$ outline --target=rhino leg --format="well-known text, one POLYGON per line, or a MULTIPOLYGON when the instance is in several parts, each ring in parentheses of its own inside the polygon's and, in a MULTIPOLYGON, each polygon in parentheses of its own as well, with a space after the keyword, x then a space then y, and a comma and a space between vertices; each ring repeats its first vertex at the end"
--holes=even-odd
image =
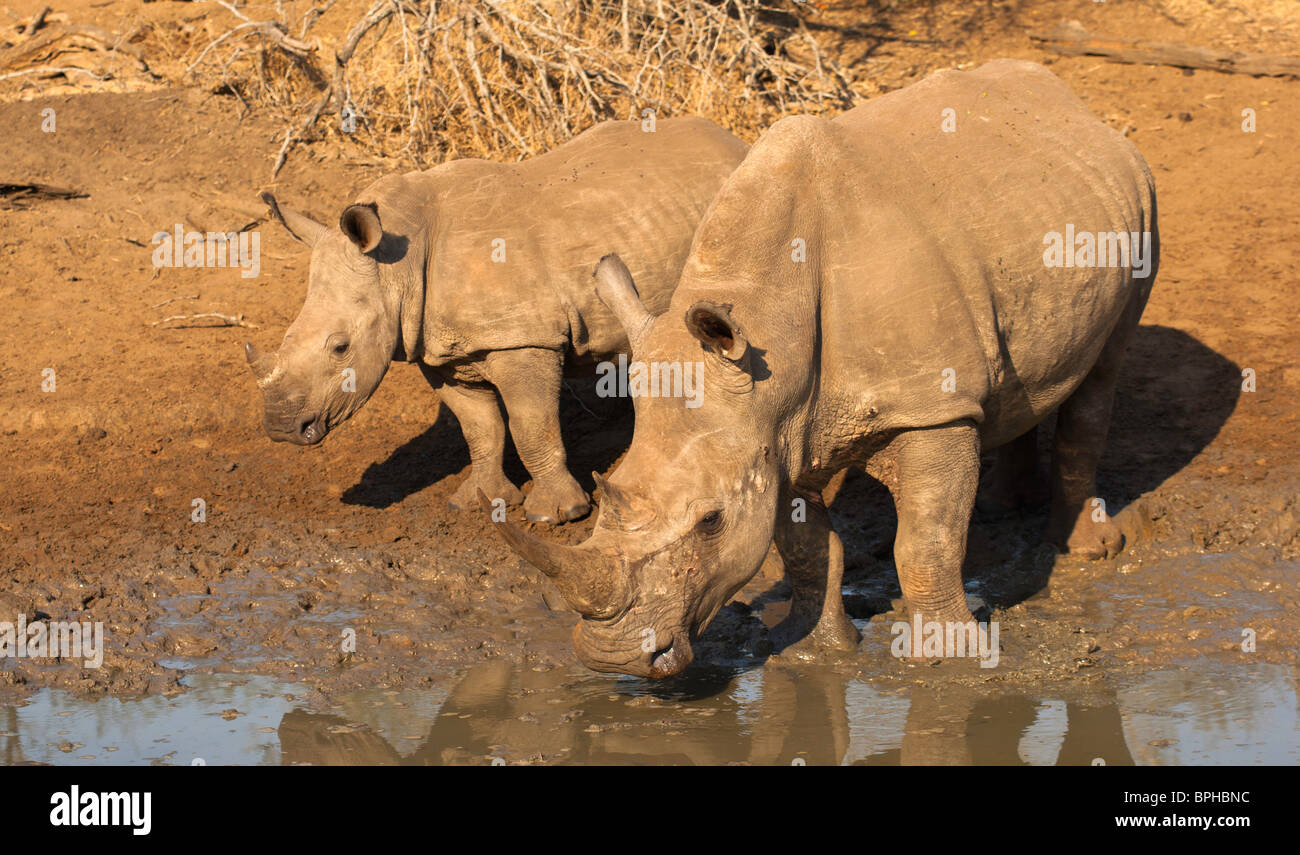
POLYGON ((1128 343, 1140 320, 1148 289, 1136 292, 1106 343, 1096 363, 1079 386, 1059 408, 1054 442, 1051 479, 1052 507, 1046 538, 1063 551, 1091 558, 1110 558, 1123 548, 1123 535, 1096 496, 1095 474, 1104 449, 1109 426, 1116 382, 1128 343))
POLYGON ((520 458, 532 477, 533 485, 524 503, 527 519, 555 525, 583 517, 590 511, 589 498, 569 472, 560 429, 559 401, 563 375, 563 354, 540 347, 491 352, 486 360, 489 378, 499 391, 509 418, 510 431, 520 458))
POLYGON ((502 498, 512 507, 523 502, 523 494, 503 473, 503 458, 506 429, 496 391, 489 387, 472 386, 450 382, 432 367, 421 365, 422 372, 438 393, 441 400, 457 418, 470 453, 471 471, 469 476, 448 500, 449 506, 461 510, 478 510, 477 491, 481 489, 490 499, 502 498))
POLYGON ((820 492, 787 487, 782 489, 779 517, 774 533, 774 540, 793 586, 793 595, 788 616, 772 630, 771 639, 777 649, 797 658, 814 658, 824 650, 855 651, 861 638, 859 632, 846 615, 842 601, 843 546, 833 530, 820 492), (806 518, 803 522, 789 519, 794 498, 803 499, 806 518))
POLYGON ((973 620, 965 598, 961 574, 970 519, 978 484, 980 443, 977 429, 971 422, 965 421, 939 427, 908 431, 890 443, 894 458, 894 476, 890 485, 898 516, 894 553, 902 591, 913 615, 921 615, 923 621, 966 622, 973 620))
POLYGON ((1036 426, 1016 439, 997 448, 994 465, 981 482, 977 500, 977 507, 982 514, 994 518, 1012 513, 1028 505, 1042 503, 1046 498, 1045 491, 1040 489, 1037 474, 1038 453, 1037 432, 1036 426))

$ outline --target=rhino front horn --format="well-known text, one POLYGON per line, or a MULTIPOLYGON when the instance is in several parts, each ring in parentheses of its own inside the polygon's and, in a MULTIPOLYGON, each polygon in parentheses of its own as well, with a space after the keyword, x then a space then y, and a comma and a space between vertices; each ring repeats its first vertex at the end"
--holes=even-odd
MULTIPOLYGON (((517 554, 552 579, 562 595, 572 608, 584 617, 595 619, 607 619, 619 613, 628 601, 627 575, 620 561, 584 546, 575 547, 548 543, 524 531, 508 520, 492 523, 506 544, 517 554)), ((487 497, 479 489, 478 496, 481 507, 492 518, 493 508, 487 497)))
POLYGON ((245 342, 244 346, 246 359, 254 374, 260 379, 267 374, 269 367, 266 359, 251 342, 245 342))

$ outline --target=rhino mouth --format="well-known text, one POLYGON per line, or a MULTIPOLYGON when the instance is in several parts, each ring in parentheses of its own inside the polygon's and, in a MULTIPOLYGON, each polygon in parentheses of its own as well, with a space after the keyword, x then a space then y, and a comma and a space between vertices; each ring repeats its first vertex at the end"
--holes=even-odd
POLYGON ((693 651, 690 645, 686 643, 680 643, 675 639, 668 646, 654 653, 650 663, 649 676, 657 680, 676 675, 685 669, 693 660, 693 651))
POLYGON ((265 428, 268 435, 274 442, 286 442, 301 446, 312 446, 320 443, 329 432, 329 424, 323 416, 318 415, 313 417, 296 419, 287 424, 267 422, 265 428))
POLYGON ((322 441, 328 432, 328 426, 322 417, 318 416, 314 419, 301 423, 299 433, 301 439, 299 444, 306 445, 313 445, 322 441))
POLYGON ((652 653, 641 647, 643 635, 629 636, 620 632, 606 633, 605 627, 588 620, 581 620, 574 626, 572 635, 579 657, 587 667, 599 672, 625 674, 642 678, 661 679, 673 676, 684 670, 694 660, 694 654, 686 632, 681 630, 660 634, 657 648, 652 653))

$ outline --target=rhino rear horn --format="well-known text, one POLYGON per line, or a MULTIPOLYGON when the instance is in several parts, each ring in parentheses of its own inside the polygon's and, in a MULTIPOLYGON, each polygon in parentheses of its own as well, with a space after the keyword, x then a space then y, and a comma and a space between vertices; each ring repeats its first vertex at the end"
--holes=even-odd
POLYGON ((626 492, 609 482, 597 472, 592 471, 592 477, 599 492, 599 503, 602 514, 608 515, 609 521, 616 527, 625 530, 632 530, 643 527, 655 518, 654 512, 638 506, 626 492))
MULTIPOLYGON (((621 563, 612 557, 585 546, 566 546, 546 542, 524 531, 508 520, 492 523, 504 541, 514 552, 551 578, 568 604, 582 616, 594 619, 607 619, 620 613, 629 599, 627 574, 621 563)), ((477 493, 481 507, 491 520, 493 507, 480 489, 477 493)))
POLYGON ((305 215, 288 208, 282 208, 271 192, 263 192, 260 197, 268 206, 272 215, 293 237, 309 246, 314 246, 329 232, 329 228, 305 215))
POLYGON ((596 291, 603 304, 613 312, 626 333, 633 353, 637 352, 654 318, 641 301, 631 273, 616 253, 610 253, 601 258, 593 273, 596 283, 596 291))

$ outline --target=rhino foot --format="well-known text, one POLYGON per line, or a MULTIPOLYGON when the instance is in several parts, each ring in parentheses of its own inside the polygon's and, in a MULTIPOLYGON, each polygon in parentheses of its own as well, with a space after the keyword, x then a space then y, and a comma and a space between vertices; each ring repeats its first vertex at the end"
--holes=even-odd
POLYGON ((857 650, 861 637, 859 632, 846 615, 841 612, 838 616, 823 615, 816 625, 809 629, 807 620, 792 614, 772 629, 769 637, 780 658, 807 661, 823 659, 830 653, 850 653, 857 650))
POLYGON ((591 506, 587 495, 572 477, 565 471, 560 476, 536 481, 524 502, 527 521, 556 525, 582 518, 590 512, 591 506))
POLYGON ((480 478, 473 474, 447 499, 449 506, 457 510, 477 511, 479 507, 477 494, 480 489, 491 500, 504 499, 507 506, 514 507, 524 503, 524 494, 502 474, 494 478, 480 478))
POLYGON ((1095 560, 1113 558, 1123 549, 1125 539, 1120 527, 1108 516, 1102 521, 1094 521, 1092 510, 1085 508, 1069 526, 1054 519, 1049 525, 1047 540, 1063 552, 1095 560))

